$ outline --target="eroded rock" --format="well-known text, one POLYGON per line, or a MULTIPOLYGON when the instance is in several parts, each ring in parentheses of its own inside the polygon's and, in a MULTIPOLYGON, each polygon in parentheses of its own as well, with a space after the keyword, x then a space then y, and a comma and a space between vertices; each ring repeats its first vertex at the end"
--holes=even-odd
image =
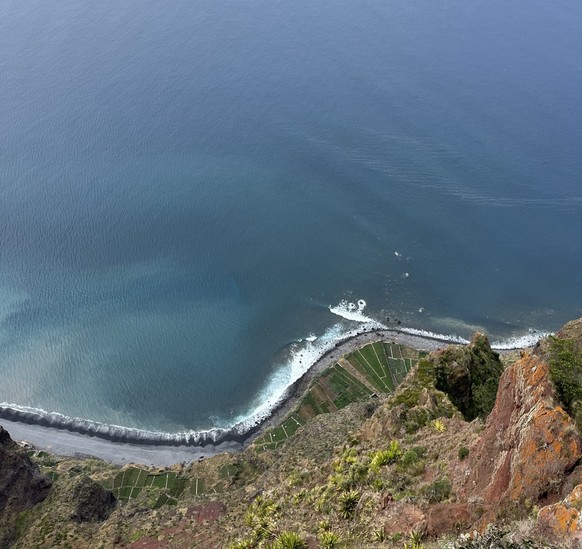
POLYGON ((555 404, 553 389, 549 380, 547 364, 536 356, 525 355, 522 359, 507 369, 501 377, 496 403, 487 421, 485 430, 471 450, 468 464, 470 473, 458 491, 465 498, 482 499, 491 505, 504 501, 524 501, 526 498, 535 501, 550 494, 557 494, 567 474, 575 465, 582 454, 582 441, 577 433, 572 420, 561 407, 555 404))
POLYGON ((578 484, 565 499, 557 503, 541 508, 538 514, 537 523, 538 528, 544 536, 567 543, 573 547, 579 547, 582 542, 582 528, 580 524, 582 507, 582 484, 578 484))
POLYGON ((6 546, 13 533, 13 526, 19 514, 45 499, 50 489, 52 482, 40 472, 39 468, 32 462, 24 450, 17 445, 11 438, 8 432, 0 426, 0 525, 0 547, 6 546))

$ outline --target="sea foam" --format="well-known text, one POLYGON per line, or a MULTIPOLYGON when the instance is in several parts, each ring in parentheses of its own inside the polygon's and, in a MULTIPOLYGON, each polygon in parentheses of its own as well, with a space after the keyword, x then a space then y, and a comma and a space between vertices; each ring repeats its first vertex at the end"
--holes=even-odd
MULTIPOLYGON (((140 429, 108 424, 82 418, 71 417, 58 413, 4 402, 0 404, 0 417, 23 422, 68 430, 117 442, 127 442, 140 444, 204 446, 208 444, 214 445, 227 441, 243 442, 287 397, 291 388, 317 361, 343 341, 366 332, 388 329, 385 325, 364 314, 367 302, 360 300, 355 303, 342 300, 335 306, 328 306, 330 312, 345 319, 328 328, 319 336, 313 333, 291 344, 288 350, 287 359, 277 367, 262 389, 251 402, 246 413, 239 415, 230 427, 178 432, 173 433, 140 429)), ((492 348, 499 350, 517 349, 534 345, 540 338, 545 337, 550 333, 531 330, 526 334, 492 342, 492 348)), ((393 331, 448 343, 467 344, 468 340, 455 334, 442 334, 420 329, 400 326, 393 331)))
POLYGON ((355 304, 342 300, 336 307, 329 306, 329 311, 350 321, 350 323, 341 322, 333 325, 318 337, 313 334, 291 345, 289 351, 288 359, 276 369, 269 379, 265 386, 249 406, 249 411, 236 419, 238 429, 243 431, 251 429, 269 417, 272 412, 286 397, 291 386, 305 374, 317 361, 341 342, 366 332, 387 328, 382 324, 363 314, 366 304, 365 300, 360 300, 355 304))
POLYGON ((329 306, 329 310, 334 314, 342 317, 348 320, 362 323, 367 322, 376 323, 375 320, 363 314, 363 312, 367 305, 364 300, 360 299, 357 303, 348 302, 347 300, 342 300, 337 306, 329 306))

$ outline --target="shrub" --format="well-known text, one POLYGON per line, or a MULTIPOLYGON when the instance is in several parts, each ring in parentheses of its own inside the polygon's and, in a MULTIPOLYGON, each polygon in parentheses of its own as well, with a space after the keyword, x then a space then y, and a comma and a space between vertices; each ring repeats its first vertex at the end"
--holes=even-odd
POLYGON ((360 499, 360 493, 355 490, 348 491, 342 492, 339 498, 339 513, 342 518, 348 519, 353 517, 358 503, 360 499))
POLYGON ((330 531, 323 531, 319 537, 319 546, 323 549, 334 549, 338 547, 340 543, 340 537, 336 534, 330 531))
POLYGON ((390 444, 389 448, 385 450, 380 450, 374 453, 371 458, 370 464, 370 468, 377 471, 383 466, 392 463, 396 462, 400 457, 402 453, 399 447, 398 442, 394 440, 390 444))
POLYGON ((258 541, 268 539, 272 536, 276 526, 276 520, 279 516, 278 507, 274 502, 259 496, 255 500, 253 504, 246 514, 244 520, 245 524, 252 529, 252 538, 258 541))
POLYGON ((307 546, 305 540, 298 534, 294 532, 290 531, 282 531, 277 538, 274 547, 277 549, 305 549, 307 546))
POLYGON ((438 479, 432 483, 424 487, 422 491, 423 494, 430 503, 435 503, 443 501, 447 499, 450 495, 452 486, 450 481, 447 477, 443 477, 438 479))
POLYGON ((426 453, 426 448, 419 446, 414 446, 414 447, 406 451, 402 456, 398 464, 398 470, 405 472, 413 476, 419 476, 424 472, 425 466, 425 461, 423 457, 426 453))
POLYGON ((458 451, 458 458, 461 462, 462 461, 468 457, 470 451, 469 450, 466 446, 461 446, 458 451))

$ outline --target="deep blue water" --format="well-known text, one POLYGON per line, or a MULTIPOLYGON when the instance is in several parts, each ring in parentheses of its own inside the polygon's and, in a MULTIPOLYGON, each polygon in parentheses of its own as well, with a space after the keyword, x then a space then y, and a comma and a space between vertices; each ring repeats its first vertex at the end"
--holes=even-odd
POLYGON ((323 343, 359 326, 329 312, 342 299, 367 301, 366 315, 378 321, 398 318, 403 326, 466 337, 479 327, 498 340, 557 327, 582 313, 582 3, 571 0, 502 0, 266 1, 86 2, 75 0, 14 2, 3 0, 0 11, 0 401, 126 426, 170 431, 225 426, 243 418, 291 379, 323 343), (320 337, 314 344, 289 345, 311 334, 320 337))

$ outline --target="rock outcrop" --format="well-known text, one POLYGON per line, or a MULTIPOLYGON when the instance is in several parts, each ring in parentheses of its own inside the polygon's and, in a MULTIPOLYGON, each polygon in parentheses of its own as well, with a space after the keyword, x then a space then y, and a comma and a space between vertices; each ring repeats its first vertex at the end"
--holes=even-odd
POLYGON ((582 442, 569 415, 555 402, 554 391, 549 379, 547 363, 535 356, 526 354, 522 359, 507 369, 501 377, 496 403, 488 419, 482 436, 471 450, 468 465, 470 473, 466 476, 464 486, 457 486, 457 494, 468 500, 480 500, 490 506, 497 506, 504 501, 523 502, 527 499, 535 503, 553 496, 557 497, 568 473, 574 468, 582 453, 582 442))
POLYGON ((436 388, 444 392, 467 420, 472 420, 479 416, 486 417, 494 406, 499 379, 503 371, 503 366, 497 353, 491 349, 490 343, 485 335, 481 333, 475 333, 467 346, 452 345, 441 351, 435 352, 429 359, 434 371, 436 388))
POLYGON ((46 498, 52 483, 48 478, 41 474, 38 468, 30 459, 22 448, 11 439, 9 433, 0 426, 0 525, 0 546, 4 547, 8 545, 13 533, 19 514, 25 511, 46 498))
POLYGON ((70 518, 77 522, 99 522, 107 519, 115 507, 116 499, 111 491, 106 489, 100 484, 96 482, 86 475, 81 475, 72 481, 63 495, 63 505, 70 505, 70 518))
POLYGON ((560 541, 568 541, 573 545, 581 546, 582 542, 582 530, 579 525, 582 518, 582 484, 576 486, 572 492, 563 500, 557 503, 541 508, 538 515, 537 524, 541 534, 546 537, 560 541))

